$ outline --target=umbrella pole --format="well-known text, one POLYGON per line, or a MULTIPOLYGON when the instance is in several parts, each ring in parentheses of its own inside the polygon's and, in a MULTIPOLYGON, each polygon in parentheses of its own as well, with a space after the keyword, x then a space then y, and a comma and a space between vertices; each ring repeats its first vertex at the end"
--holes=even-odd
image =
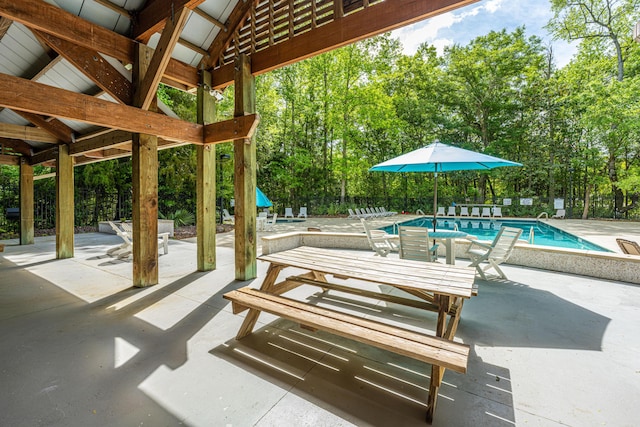
POLYGON ((437 208, 437 182, 438 174, 436 171, 434 174, 434 196, 433 217, 433 229, 434 233, 436 230, 436 226, 437 220, 436 222, 437 208))

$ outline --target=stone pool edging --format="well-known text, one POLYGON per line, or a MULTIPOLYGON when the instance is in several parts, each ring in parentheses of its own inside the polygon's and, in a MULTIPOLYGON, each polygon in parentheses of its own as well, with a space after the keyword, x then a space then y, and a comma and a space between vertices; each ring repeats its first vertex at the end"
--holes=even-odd
MULTIPOLYGON (((622 254, 559 248, 544 246, 536 246, 518 242, 507 264, 529 267, 617 281, 640 284, 640 257, 622 254)), ((262 253, 267 254, 294 248, 300 246, 306 246, 326 248, 370 250, 370 246, 364 233, 310 232, 300 231, 266 236, 262 236, 262 253)), ((456 258, 467 258, 465 254, 470 243, 468 239, 456 239, 456 258)), ((444 245, 440 245, 439 256, 445 256, 444 245)))

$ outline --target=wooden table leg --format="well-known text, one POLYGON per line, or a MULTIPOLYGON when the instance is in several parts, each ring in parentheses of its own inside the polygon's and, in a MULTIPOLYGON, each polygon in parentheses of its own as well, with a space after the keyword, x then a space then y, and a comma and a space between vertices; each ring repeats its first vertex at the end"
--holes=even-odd
MULTIPOLYGON (((238 340, 250 334, 255 326, 259 317, 261 311, 256 309, 249 309, 249 310, 236 336, 238 340)), ((271 263, 264 280, 260 288, 262 291, 269 292, 273 289, 276 280, 282 267, 281 265, 271 263)))
MULTIPOLYGON (((437 401, 438 391, 441 384, 445 369, 436 365, 432 365, 429 393, 427 401, 427 410, 426 419, 427 423, 431 424, 437 401)), ((438 306, 438 317, 436 327, 436 336, 440 337, 444 337, 448 329, 447 326, 447 315, 450 309, 450 297, 446 295, 434 295, 434 301, 438 306)))

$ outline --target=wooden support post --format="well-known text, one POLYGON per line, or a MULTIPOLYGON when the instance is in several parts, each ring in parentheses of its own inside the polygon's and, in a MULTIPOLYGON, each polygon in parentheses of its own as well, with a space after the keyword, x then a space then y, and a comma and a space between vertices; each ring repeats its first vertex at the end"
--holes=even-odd
MULTIPOLYGON (((234 181, 235 199, 235 276, 237 280, 249 280, 257 277, 257 266, 256 255, 257 251, 256 230, 256 152, 255 137, 235 140, 234 147, 235 177, 234 181)), ((255 79, 251 72, 251 66, 250 59, 242 53, 236 61, 235 70, 235 117, 256 113, 255 100, 255 79)))
MULTIPOLYGON (((196 146, 197 154, 197 254, 197 267, 199 271, 208 271, 216 269, 216 180, 216 149, 214 144, 196 146)), ((211 81, 211 73, 201 70, 201 83, 197 92, 197 123, 202 124, 209 124, 215 121, 216 110, 215 99, 210 95, 211 81)))
POLYGON ((56 259, 62 259, 74 257, 74 184, 73 159, 69 153, 69 145, 63 144, 58 147, 56 167, 56 259))
POLYGON ((34 189, 33 166, 28 164, 26 158, 22 157, 20 163, 19 197, 20 201, 20 245, 34 244, 34 189))
MULTIPOLYGON (((134 133, 132 137, 132 157, 133 205, 133 285, 138 288, 158 284, 158 242, 157 238, 158 226, 158 136, 134 133)), ((138 88, 143 79, 148 67, 153 52, 143 45, 138 45, 136 60, 134 64, 134 82, 138 88)))

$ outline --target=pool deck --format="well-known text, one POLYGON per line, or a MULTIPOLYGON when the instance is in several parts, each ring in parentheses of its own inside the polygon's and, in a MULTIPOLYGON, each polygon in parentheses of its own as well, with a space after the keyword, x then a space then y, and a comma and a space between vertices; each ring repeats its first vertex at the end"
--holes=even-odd
MULTIPOLYGON (((235 282, 232 232, 218 236, 217 271, 196 272, 196 245, 190 241, 170 241, 170 254, 159 256, 160 284, 146 289, 131 289, 132 263, 106 257, 105 250, 119 243, 117 236, 92 233, 75 236, 75 258, 55 261, 55 238, 37 238, 35 245, 19 246, 10 241, 0 256, 0 334, 3 338, 0 360, 0 425, 21 426, 142 426, 424 426, 425 376, 428 365, 323 333, 315 334, 272 316, 261 316, 257 333, 238 342, 234 338, 244 315, 234 315, 222 294, 232 289, 260 283, 268 266, 259 261, 257 281, 235 282)), ((640 333, 640 285, 506 265, 509 281, 478 280, 480 294, 466 303, 456 338, 472 347, 466 375, 446 371, 433 426, 577 426, 596 425, 635 426, 640 416, 640 333)), ((297 288, 292 296, 350 312, 400 319, 415 330, 434 328, 434 317, 411 309, 359 302, 348 304, 340 295, 324 299, 315 288, 297 288)), ((566 230, 616 250, 615 236, 640 240, 640 223, 552 220, 566 230)), ((325 231, 362 232, 359 220, 311 218, 304 223, 278 224, 271 234, 317 227, 325 231)))

